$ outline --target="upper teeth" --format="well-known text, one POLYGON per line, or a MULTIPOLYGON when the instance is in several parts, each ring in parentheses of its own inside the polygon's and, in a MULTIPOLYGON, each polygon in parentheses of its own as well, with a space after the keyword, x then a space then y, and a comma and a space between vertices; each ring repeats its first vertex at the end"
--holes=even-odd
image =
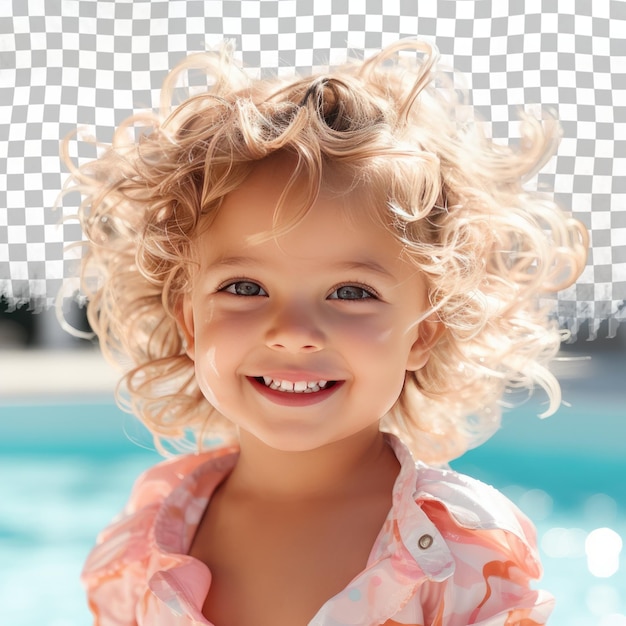
POLYGON ((324 388, 329 382, 324 380, 314 381, 302 381, 292 382, 284 380, 276 379, 267 376, 263 376, 264 384, 272 389, 277 390, 294 393, 312 393, 324 388))

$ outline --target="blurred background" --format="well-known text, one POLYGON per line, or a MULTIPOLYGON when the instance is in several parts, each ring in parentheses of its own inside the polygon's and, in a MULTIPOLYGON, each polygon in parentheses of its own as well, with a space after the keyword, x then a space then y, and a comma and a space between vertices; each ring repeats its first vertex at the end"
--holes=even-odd
MULTIPOLYGON (((24 308, 0 314, 0 617, 0 623, 15 626, 80 626, 91 622, 79 581, 81 566, 98 533, 123 506, 136 475, 159 459, 148 434, 132 417, 118 410, 112 398, 116 377, 92 342, 71 337, 60 328, 53 309, 33 315, 24 308)), ((586 341, 584 326, 575 343, 565 344, 553 369, 562 381, 564 402, 558 413, 543 421, 537 418, 543 401, 533 398, 505 414, 502 429, 484 445, 453 462, 454 468, 497 486, 536 522, 545 573, 540 585, 559 599, 551 624, 558 626, 626 626, 626 430, 626 326, 619 326, 617 336, 607 339, 604 324, 594 341, 586 341)), ((77 306, 66 312, 73 325, 88 330, 83 310, 77 306)))

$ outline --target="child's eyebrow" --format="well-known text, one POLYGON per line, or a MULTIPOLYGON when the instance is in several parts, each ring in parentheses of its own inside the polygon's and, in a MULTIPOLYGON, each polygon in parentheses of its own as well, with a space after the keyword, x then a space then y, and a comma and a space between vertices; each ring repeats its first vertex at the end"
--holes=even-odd
POLYGON ((336 265, 337 269, 344 270, 363 270, 375 273, 385 278, 396 280, 396 276, 390 271, 382 265, 372 259, 366 259, 368 260, 356 261, 350 261, 338 263, 336 265))
MULTIPOLYGON (((388 269, 373 259, 357 260, 339 261, 335 263, 330 263, 328 268, 336 270, 343 271, 359 270, 374 273, 384 278, 396 281, 397 277, 388 269)), ((214 269, 220 267, 258 267, 261 263, 260 259, 253 257, 239 255, 235 256, 221 257, 211 262, 207 268, 214 269)))
POLYGON ((227 266, 248 266, 257 264, 258 260, 254 259, 253 257, 241 256, 229 256, 227 257, 219 257, 211 262, 208 266, 209 269, 213 268, 227 266))

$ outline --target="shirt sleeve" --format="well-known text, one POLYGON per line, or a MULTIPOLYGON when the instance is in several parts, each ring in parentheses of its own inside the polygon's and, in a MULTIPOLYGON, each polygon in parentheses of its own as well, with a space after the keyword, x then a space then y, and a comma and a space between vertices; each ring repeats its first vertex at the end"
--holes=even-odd
POLYGON ((154 525, 157 514, 164 500, 181 481, 198 463, 198 457, 192 455, 162 462, 147 471, 139 477, 134 486, 127 504, 114 521, 101 532, 84 566, 81 579, 86 590, 89 606, 94 617, 94 626, 135 626, 138 603, 147 591, 147 570, 154 544, 154 525))

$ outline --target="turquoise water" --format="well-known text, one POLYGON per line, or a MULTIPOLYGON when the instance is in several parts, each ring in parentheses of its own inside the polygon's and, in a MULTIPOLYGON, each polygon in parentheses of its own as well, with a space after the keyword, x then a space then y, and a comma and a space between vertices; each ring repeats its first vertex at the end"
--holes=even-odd
MULTIPOLYGON (((83 626, 91 622, 78 579, 81 566, 97 532, 122 508, 135 476, 158 459, 157 454, 130 441, 128 437, 149 446, 149 439, 133 421, 103 399, 84 398, 74 402, 5 402, 0 408, 0 620, 0 624, 14 626, 83 626)), ((571 392, 573 406, 544 421, 529 416, 537 409, 533 406, 516 410, 506 417, 503 428, 491 441, 452 464, 456 469, 477 476, 502 490, 535 520, 545 571, 540 587, 550 590, 558 600, 552 626, 626 626, 626 548, 619 547, 626 539, 626 398, 622 389, 610 394, 600 386, 577 397, 578 382, 571 392)))

